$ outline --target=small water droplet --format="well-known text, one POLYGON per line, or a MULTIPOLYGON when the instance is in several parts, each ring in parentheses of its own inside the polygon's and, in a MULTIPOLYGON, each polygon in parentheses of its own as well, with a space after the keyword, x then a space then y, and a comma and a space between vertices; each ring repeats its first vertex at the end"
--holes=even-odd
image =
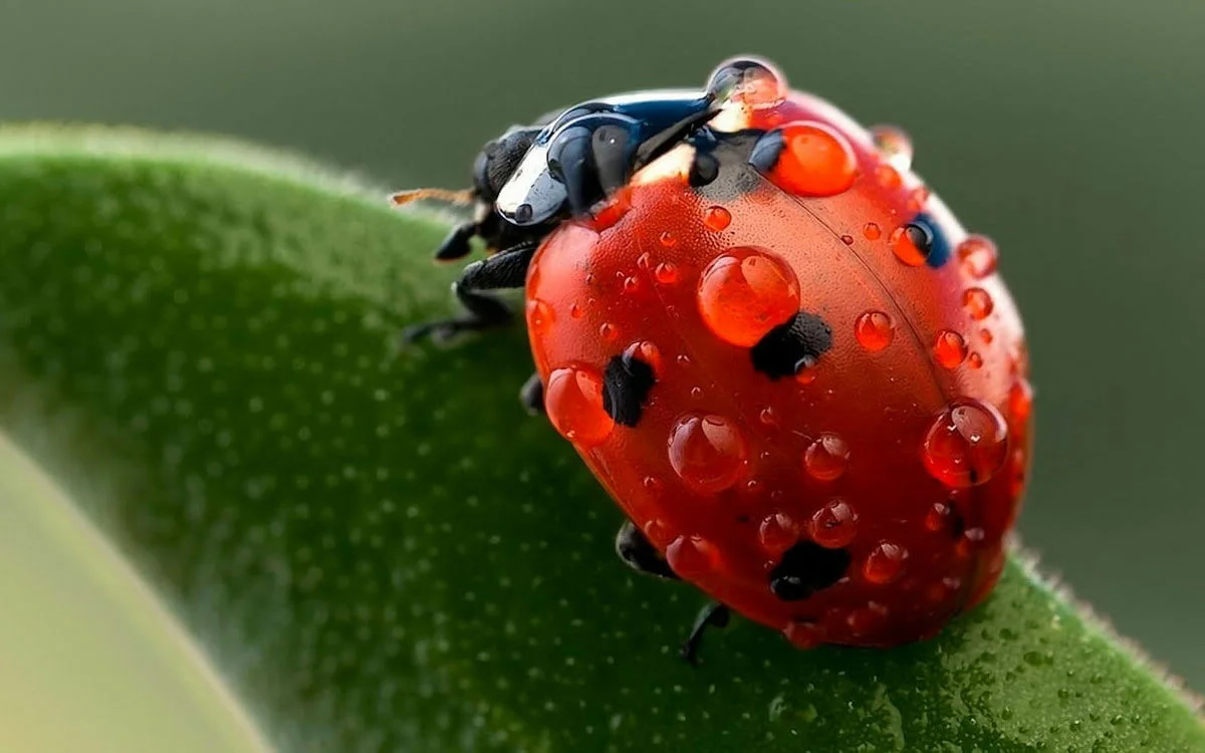
POLYGON ((986 319, 992 312, 995 304, 987 291, 979 287, 972 287, 964 291, 962 302, 969 315, 976 320, 986 319))
POLYGON ((888 125, 878 125, 870 129, 873 142, 881 158, 898 170, 903 171, 910 169, 913 156, 913 146, 910 138, 905 132, 897 127, 888 125))
POLYGON ((846 245, 852 245, 854 242, 854 238, 850 235, 846 234, 840 236, 841 241, 846 245))
POLYGON ((604 341, 613 342, 618 338, 619 334, 617 328, 611 323, 603 322, 599 328, 599 335, 604 341))
POLYGON ((967 359, 967 363, 970 368, 978 370, 983 367, 983 360, 981 355, 977 352, 971 352, 967 359))
POLYGON ((862 570, 864 578, 870 583, 880 585, 893 582, 902 574, 904 565, 908 555, 908 550, 898 544, 887 541, 882 541, 871 550, 864 561, 862 570))
POLYGON ((855 324, 855 337, 862 347, 871 352, 881 351, 890 345, 894 336, 894 329, 892 321, 889 315, 880 311, 867 311, 859 316, 855 324))
POLYGON ((672 262, 663 262, 658 264, 654 270, 654 278, 658 284, 667 286, 675 284, 679 278, 679 274, 677 266, 672 262))
POLYGON ((804 456, 804 463, 806 471, 812 478, 822 481, 831 481, 837 479, 845 472, 850 454, 848 446, 841 437, 833 433, 822 433, 806 450, 804 456))
POLYGON ((663 231, 659 237, 659 244, 666 248, 672 248, 676 246, 678 242, 676 235, 670 231, 663 231))
POLYGON ((663 368, 662 359, 660 351, 654 343, 646 340, 632 342, 624 351, 624 356, 630 359, 635 358, 640 360, 649 365, 653 372, 655 377, 660 377, 663 368))
POLYGON ((815 648, 822 644, 824 640, 824 632, 823 627, 815 623, 799 620, 792 620, 783 631, 788 641, 796 647, 804 650, 815 648))
POLYGON ((937 502, 932 504, 926 514, 924 521, 924 525, 927 530, 932 533, 938 533, 946 530, 952 521, 953 509, 950 503, 944 502, 937 502))
POLYGON ((826 548, 841 548, 850 544, 856 538, 858 517, 857 513, 848 503, 841 499, 833 499, 814 513, 809 522, 809 534, 813 541, 826 548))
POLYGON ((651 264, 651 254, 648 252, 643 252, 637 259, 636 265, 638 269, 644 271, 648 270, 651 264))
POLYGON ((986 328, 982 328, 979 333, 981 338, 985 344, 992 344, 994 337, 990 329, 986 328))
POLYGON ((664 548, 673 540, 673 535, 670 528, 664 522, 659 519, 654 518, 647 521, 642 529, 645 535, 651 543, 660 548, 664 548))
POLYGON ((901 178, 899 172, 892 166, 885 164, 881 164, 875 167, 874 173, 876 180, 880 186, 889 189, 898 188, 901 184, 901 178))
POLYGON ((718 232, 723 230, 728 227, 732 219, 729 211, 721 206, 711 206, 705 211, 703 219, 704 225, 710 230, 718 232))
POLYGON ((678 365, 684 367, 688 367, 692 364, 692 360, 688 354, 679 354, 675 359, 678 365))
POLYGON ((762 549, 773 557, 779 556, 797 542, 802 531, 802 526, 789 515, 782 512, 776 512, 765 517, 760 524, 758 535, 762 549))
POLYGON ((1008 448, 1008 428, 1003 418, 993 406, 971 398, 959 398, 949 404, 933 421, 922 444, 922 457, 926 470, 936 479, 949 487, 962 488, 983 484, 990 480, 1005 462, 1008 448))
POLYGON ((680 419, 672 429, 668 442, 668 452, 671 465, 682 480, 695 491, 711 494, 717 493, 732 486, 743 475, 746 465, 747 449, 745 441, 737 425, 725 417, 709 414, 690 414, 680 419))
POLYGON ((634 276, 629 276, 624 279, 622 287, 622 292, 626 295, 634 295, 640 292, 642 286, 639 278, 634 276))
POLYGON ((871 240, 878 240, 881 236, 881 228, 876 222, 867 222, 863 228, 863 234, 866 239, 871 240))
POLYGON ((941 330, 938 334, 933 349, 935 359, 940 366, 947 369, 953 369, 960 365, 966 358, 968 349, 962 336, 958 333, 951 330, 941 330))
POLYGON ((769 427, 778 427, 778 422, 776 414, 772 407, 767 406, 767 407, 762 408, 759 414, 759 419, 762 424, 769 427))
POLYGON ((852 185, 857 173, 857 163, 853 150, 844 136, 826 124, 809 121, 788 124, 782 127, 783 151, 768 176, 770 180, 789 193, 807 196, 830 196, 842 193, 852 185))
POLYGON ((961 267, 965 274, 975 279, 981 279, 990 275, 996 270, 997 262, 997 248, 992 240, 982 235, 969 235, 958 247, 957 252, 961 267))
POLYGON ((583 447, 590 447, 599 444, 609 436, 614 427, 614 420, 604 411, 602 393, 603 379, 595 369, 584 366, 571 366, 554 370, 549 376, 545 397, 545 405, 548 417, 558 432, 571 441, 583 447))
POLYGON ((1009 419, 1013 425, 1023 427, 1028 423, 1032 412, 1033 394, 1033 389, 1028 380, 1021 378, 1014 383, 1009 392, 1008 405, 1009 419))
POLYGON ((681 577, 687 579, 700 577, 715 569, 719 556, 715 546, 701 536, 678 536, 666 547, 666 560, 673 571, 681 577))
POLYGON ((697 401, 702 399, 704 394, 704 390, 698 386, 693 386, 690 391, 690 395, 693 400, 697 401))
POLYGON ((531 332, 539 334, 545 333, 550 329, 554 319, 554 312, 551 306, 539 299, 533 298, 526 302, 525 310, 528 328, 531 332))
POLYGON ((907 203, 908 208, 912 211, 917 212, 923 209, 927 203, 930 195, 929 190, 925 187, 921 186, 914 189, 909 193, 907 203))
POLYGON ((584 309, 576 302, 570 305, 570 314, 573 319, 577 319, 581 318, 584 314, 584 309))
POLYGON ((798 282, 790 267, 767 250, 753 247, 737 247, 729 249, 710 263, 701 276, 697 292, 698 309, 708 327, 723 341, 739 346, 751 347, 773 328, 787 321, 797 313, 799 306, 798 282))

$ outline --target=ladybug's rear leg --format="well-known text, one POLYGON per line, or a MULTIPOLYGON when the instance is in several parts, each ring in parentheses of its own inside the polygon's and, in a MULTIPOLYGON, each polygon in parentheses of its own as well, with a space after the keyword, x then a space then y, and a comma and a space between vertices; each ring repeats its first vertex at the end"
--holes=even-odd
POLYGON ((461 332, 485 329, 509 323, 512 318, 511 312, 502 301, 480 291, 524 287, 528 266, 538 246, 538 242, 533 240, 520 243, 483 260, 475 262, 465 267, 459 280, 453 284, 453 291, 467 313, 463 316, 415 325, 403 331, 403 341, 410 343, 425 337, 441 342, 461 332))
POLYGON ((696 664, 698 651, 702 638, 708 627, 724 628, 728 625, 731 614, 730 608, 718 602, 711 601, 701 609, 694 623, 687 639, 680 648, 680 656, 691 664, 696 664))
POLYGON ((522 404, 530 415, 540 415, 544 413, 544 386, 538 372, 531 375, 524 383, 520 389, 519 396, 522 404))
POLYGON ((677 579, 678 577, 670 568, 665 559, 637 527, 631 521, 625 521, 617 533, 615 541, 615 551, 622 561, 633 569, 641 573, 667 579, 677 579))

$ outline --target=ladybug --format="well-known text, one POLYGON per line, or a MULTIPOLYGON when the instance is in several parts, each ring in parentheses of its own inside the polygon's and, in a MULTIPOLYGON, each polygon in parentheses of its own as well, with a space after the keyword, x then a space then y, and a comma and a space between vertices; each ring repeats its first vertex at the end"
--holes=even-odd
MULTIPOLYGON (((996 268, 996 248, 988 238, 969 234, 912 170, 908 137, 893 127, 865 129, 823 99, 789 89, 782 74, 768 61, 744 57, 720 64, 703 89, 650 91, 595 99, 510 130, 485 146, 473 165, 474 218, 455 229, 435 253, 443 261, 467 256, 471 238, 482 237, 491 255, 466 267, 454 288, 465 315, 410 328, 408 339, 447 337, 504 323, 512 316, 490 289, 525 287, 525 318, 537 372, 521 392, 529 408, 543 410, 627 516, 615 542, 619 557, 641 572, 689 581, 714 599, 699 615, 682 654, 693 662, 704 629, 726 624, 731 610, 782 632, 799 648, 827 644, 884 647, 932 637, 954 616, 983 601, 999 577, 1028 471, 1032 396, 1022 324, 996 268)), ((399 203, 436 194, 420 190, 397 195, 399 203)))

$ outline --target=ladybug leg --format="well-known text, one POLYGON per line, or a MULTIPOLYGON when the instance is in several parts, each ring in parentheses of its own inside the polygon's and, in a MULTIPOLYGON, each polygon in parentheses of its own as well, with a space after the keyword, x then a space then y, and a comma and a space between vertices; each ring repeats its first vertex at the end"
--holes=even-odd
POLYGON ((544 386, 538 372, 532 374, 524 383, 520 389, 519 397, 522 404, 530 415, 540 415, 544 413, 544 386))
POLYGON ((677 579, 678 577, 670 568, 661 554, 632 522, 626 520, 617 533, 615 541, 615 551, 622 561, 636 571, 666 579, 677 579))
POLYGON ((447 235, 434 252, 434 257, 438 262, 451 261, 463 258, 470 252, 470 240, 479 233, 479 225, 475 222, 466 222, 457 226, 447 235))
POLYGON ((460 317, 423 323, 406 328, 403 332, 403 342, 411 343, 428 336, 436 341, 443 341, 461 332, 485 329, 506 324, 512 319, 512 314, 502 301, 480 291, 524 287, 527 268, 538 246, 537 241, 526 241, 496 254, 484 260, 475 262, 465 267, 459 280, 453 284, 453 291, 467 313, 460 317))
POLYGON ((724 628, 728 625, 731 614, 730 608, 718 602, 713 601, 704 606, 697 616, 687 640, 683 643, 680 649, 680 654, 682 658, 692 665, 697 664, 697 655, 702 638, 708 627, 724 628))

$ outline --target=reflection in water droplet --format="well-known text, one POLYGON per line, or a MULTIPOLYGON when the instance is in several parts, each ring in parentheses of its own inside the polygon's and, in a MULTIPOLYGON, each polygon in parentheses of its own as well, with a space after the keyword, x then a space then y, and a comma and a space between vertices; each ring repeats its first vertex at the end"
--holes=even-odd
POLYGON ((726 209, 719 206, 711 206, 705 211, 703 220, 704 224, 709 230, 716 231, 721 231, 728 227, 731 221, 731 213, 726 209))
POLYGON ((668 450, 670 462, 675 471, 688 486, 701 493, 716 493, 732 486, 745 471, 747 451, 745 440, 737 426, 725 417, 706 414, 692 414, 682 417, 673 428, 668 441, 668 450))
POLYGON ((580 446, 589 447, 599 444, 609 436, 614 426, 614 420, 604 411, 602 393, 603 378, 596 370, 583 366, 572 366, 554 370, 549 377, 545 395, 545 405, 548 417, 559 433, 580 446))
POLYGON ((855 337, 861 346, 871 352, 881 351, 890 345, 894 336, 894 329, 892 321, 888 314, 880 311, 867 311, 860 315, 855 324, 855 337))
POLYGON ((962 336, 958 333, 951 330, 940 330, 936 338, 933 350, 937 363, 944 368, 953 369, 959 366, 966 358, 968 349, 962 336))
POLYGON ((663 262, 658 264, 654 270, 654 278, 658 284, 667 286, 675 284, 679 278, 679 274, 677 266, 672 262, 663 262))
POLYGON ((773 328, 789 320, 797 313, 799 305, 798 283, 792 269, 767 250, 751 247, 737 247, 729 249, 711 262, 701 276, 697 293, 698 308, 706 324, 720 339, 738 346, 751 347, 773 328))
POLYGON ((935 478, 950 487, 963 488, 983 484, 990 480, 1004 463, 1008 448, 1008 429, 1002 416, 993 406, 971 398, 958 398, 939 414, 931 425, 922 444, 922 457, 926 470, 935 478))
POLYGON ((856 538, 858 517, 853 508, 844 500, 834 499, 816 511, 809 521, 809 536, 819 545, 828 548, 841 548, 850 544, 856 538))
POLYGON ((804 456, 804 463, 806 471, 812 478, 822 481, 831 481, 837 479, 845 472, 850 454, 848 446, 841 437, 833 433, 822 433, 806 450, 804 456))
POLYGON ((723 63, 714 70, 709 79, 707 91, 722 103, 759 109, 775 108, 787 98, 788 90, 785 76, 775 67, 767 61, 750 58, 734 58, 723 63))
POLYGON ((924 225, 917 223, 909 223, 896 228, 892 233, 889 239, 889 243, 895 256, 906 265, 915 267, 924 265, 932 252, 934 240, 929 229, 924 225))
POLYGON ((965 274, 975 279, 981 279, 987 277, 995 271, 997 264, 997 250, 994 242, 985 236, 977 235, 969 235, 958 247, 957 252, 961 267, 965 274))

